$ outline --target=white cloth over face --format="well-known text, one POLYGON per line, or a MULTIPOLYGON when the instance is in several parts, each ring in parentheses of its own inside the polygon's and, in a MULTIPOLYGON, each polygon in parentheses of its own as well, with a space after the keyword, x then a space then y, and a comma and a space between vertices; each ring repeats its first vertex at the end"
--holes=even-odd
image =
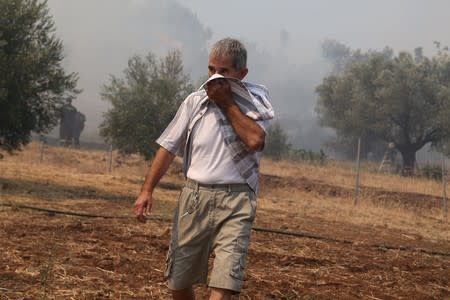
POLYGON ((251 118, 255 120, 269 120, 274 118, 274 110, 268 99, 268 91, 266 87, 262 85, 254 84, 242 81, 238 79, 230 77, 225 77, 219 74, 214 74, 205 82, 201 86, 199 90, 205 89, 208 83, 217 79, 227 79, 232 89, 234 99, 244 113, 251 118))

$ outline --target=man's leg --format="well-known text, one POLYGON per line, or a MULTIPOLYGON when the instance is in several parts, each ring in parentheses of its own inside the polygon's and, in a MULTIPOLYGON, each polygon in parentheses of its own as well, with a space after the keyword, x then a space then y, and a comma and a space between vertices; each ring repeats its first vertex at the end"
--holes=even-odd
POLYGON ((195 298, 195 296, 192 287, 191 287, 180 290, 172 290, 172 295, 174 300, 194 300, 195 298))
POLYGON ((205 284, 207 280, 208 261, 210 252, 210 248, 209 241, 210 237, 209 220, 209 203, 211 196, 211 192, 199 191, 194 187, 186 185, 181 191, 174 219, 174 224, 172 228, 172 237, 171 246, 167 258, 166 270, 164 275, 168 280, 168 286, 172 291, 173 299, 195 299, 195 297, 192 286, 196 284, 205 284))
MULTIPOLYGON (((218 203, 215 212, 215 220, 216 224, 220 224, 220 229, 217 233, 212 243, 215 255, 214 263, 211 274, 209 284, 210 288, 220 289, 234 293, 239 293, 245 276, 244 269, 246 265, 248 248, 251 232, 252 225, 256 212, 256 198, 253 192, 245 185, 242 192, 236 187, 234 192, 222 191, 216 192, 216 203, 218 203)), ((216 298, 219 299, 231 299, 229 298, 216 298)))
POLYGON ((210 299, 208 300, 230 300, 232 292, 229 290, 217 288, 211 288, 211 292, 210 299))

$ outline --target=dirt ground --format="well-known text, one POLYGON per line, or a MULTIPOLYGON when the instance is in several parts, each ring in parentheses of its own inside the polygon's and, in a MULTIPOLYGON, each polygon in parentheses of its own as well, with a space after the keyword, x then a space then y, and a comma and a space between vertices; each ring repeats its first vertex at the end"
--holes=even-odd
MULTIPOLYGON (((36 165, 28 164, 21 156, 0 161, 0 195, 2 203, 9 205, 0 207, 0 299, 170 299, 163 276, 165 259, 170 237, 170 222, 166 220, 149 220, 144 226, 133 219, 131 207, 141 183, 139 175, 115 176, 91 170, 77 172, 62 164, 36 165), (118 218, 83 217, 25 209, 19 205, 36 206, 63 211, 84 212, 118 218)), ((386 191, 381 188, 364 191, 371 194, 372 205, 383 206, 388 202, 405 206, 417 219, 414 224, 425 227, 431 224, 440 234, 420 234, 414 226, 397 227, 387 222, 350 222, 352 211, 348 212, 349 219, 342 217, 334 218, 325 204, 313 212, 312 208, 318 200, 339 201, 351 195, 351 189, 330 183, 310 179, 276 175, 264 173, 262 179, 261 201, 258 205, 257 227, 300 233, 296 236, 257 231, 253 231, 243 292, 234 299, 450 299, 450 249, 449 224, 439 218, 430 217, 423 212, 439 205, 439 199, 434 196, 386 191), (290 199, 273 197, 274 193, 291 195, 290 199)), ((182 180, 179 170, 174 168, 155 193, 155 215, 169 217, 174 206, 182 180)), ((196 288, 198 299, 207 299, 208 291, 203 285, 196 288)))

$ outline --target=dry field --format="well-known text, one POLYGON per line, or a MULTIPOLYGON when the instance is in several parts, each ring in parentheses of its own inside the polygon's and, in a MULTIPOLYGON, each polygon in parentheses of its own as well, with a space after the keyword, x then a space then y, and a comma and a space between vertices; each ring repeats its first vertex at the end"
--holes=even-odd
MULTIPOLYGON (((234 299, 450 299, 450 224, 444 220, 441 204, 440 183, 421 179, 376 174, 367 166, 361 176, 362 190, 358 205, 353 205, 354 170, 350 164, 330 163, 323 167, 310 164, 262 160, 262 186, 258 201, 257 227, 296 233, 291 235, 254 231, 249 252, 249 264, 243 292, 234 299)), ((114 154, 113 171, 108 173, 108 156, 106 152, 68 149, 56 147, 46 147, 43 161, 39 162, 39 144, 31 144, 23 151, 13 156, 6 155, 0 162, 0 249, 0 299, 169 299, 162 273, 170 236, 170 219, 183 180, 179 161, 175 162, 155 192, 154 215, 163 218, 149 220, 144 226, 132 218, 132 204, 139 191, 147 166, 138 156, 124 157, 114 154), (61 211, 85 213, 91 216, 60 214, 61 211), (24 206, 49 209, 57 212, 31 210, 24 206)), ((206 287, 197 287, 198 299, 205 299, 208 292, 206 287)))

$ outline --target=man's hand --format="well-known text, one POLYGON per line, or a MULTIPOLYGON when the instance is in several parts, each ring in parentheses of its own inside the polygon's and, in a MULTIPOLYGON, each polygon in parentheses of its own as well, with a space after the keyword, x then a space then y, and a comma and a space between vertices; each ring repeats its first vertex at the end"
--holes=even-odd
POLYGON ((228 107, 229 105, 233 103, 232 92, 231 87, 228 81, 224 79, 219 78, 211 81, 207 84, 206 89, 207 94, 209 98, 215 102, 219 107, 223 109, 228 107))
POLYGON ((135 200, 134 207, 134 213, 138 221, 144 223, 146 222, 146 216, 150 215, 152 206, 152 194, 148 192, 141 192, 141 193, 136 201, 135 200))
POLYGON ((152 193, 154 188, 164 174, 175 157, 175 154, 173 154, 164 148, 160 147, 157 152, 148 171, 147 175, 139 196, 134 204, 134 213, 138 221, 145 223, 146 219, 145 216, 147 216, 151 213, 152 203, 152 193))
POLYGON ((250 152, 260 151, 264 148, 265 134, 264 130, 258 125, 256 121, 242 113, 239 107, 233 99, 231 87, 229 83, 226 79, 220 78, 209 82, 205 88, 209 98, 216 103, 228 119, 237 135, 246 146, 250 152))

